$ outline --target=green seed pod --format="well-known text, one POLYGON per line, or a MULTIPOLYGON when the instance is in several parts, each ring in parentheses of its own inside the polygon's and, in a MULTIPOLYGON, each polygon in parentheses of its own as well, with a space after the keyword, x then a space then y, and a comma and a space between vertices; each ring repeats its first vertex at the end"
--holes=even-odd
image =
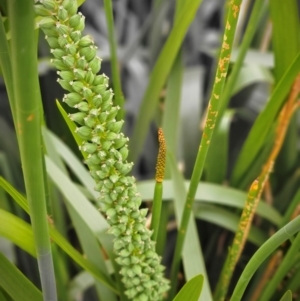
POLYGON ((58 43, 62 49, 63 48, 64 48, 67 43, 68 45, 68 42, 67 35, 60 35, 58 38, 58 43))
POLYGON ((101 66, 101 62, 102 60, 98 57, 96 56, 95 58, 88 63, 89 67, 94 74, 97 74, 100 70, 101 66))
POLYGON ((96 85, 98 86, 93 86, 93 87, 92 89, 94 93, 103 95, 106 90, 107 90, 107 86, 105 85, 96 85))
POLYGON ((93 96, 93 92, 88 88, 84 86, 82 92, 83 95, 85 99, 89 99, 93 96))
POLYGON ((69 70, 68 66, 66 66, 66 65, 62 60, 58 59, 51 59, 50 62, 54 65, 56 69, 63 70, 69 70))
POLYGON ((97 75, 94 80, 93 84, 96 85, 104 85, 105 77, 102 75, 97 75))
POLYGON ((72 70, 74 71, 73 72, 76 80, 81 80, 85 78, 86 74, 86 72, 80 69, 76 68, 72 70))
POLYGON ((130 172, 133 166, 133 163, 127 163, 123 164, 121 168, 117 169, 119 170, 121 174, 125 175, 130 172))
POLYGON ((132 267, 132 271, 138 276, 142 273, 142 270, 140 265, 135 265, 132 267))
POLYGON ((77 68, 80 69, 85 70, 87 66, 88 62, 87 64, 87 61, 86 61, 84 56, 83 56, 79 58, 77 62, 77 68))
POLYGON ((74 76, 72 72, 70 71, 58 71, 57 74, 61 76, 60 77, 64 80, 69 82, 73 80, 74 78, 74 76))
POLYGON ((91 137, 92 130, 88 127, 87 126, 84 126, 76 128, 75 133, 78 134, 79 137, 85 140, 89 140, 91 137))
POLYGON ((74 107, 75 105, 80 103, 82 100, 82 96, 80 94, 74 92, 64 95, 63 102, 64 102, 70 106, 70 107, 74 107))
POLYGON ((64 0, 62 4, 62 5, 68 12, 69 16, 73 16, 77 11, 78 6, 77 5, 77 1, 71 0, 64 0))
POLYGON ((65 48, 67 53, 73 55, 75 55, 77 52, 77 47, 74 43, 70 44, 71 43, 67 44, 66 43, 65 48))
POLYGON ((93 82, 95 77, 94 73, 90 70, 88 70, 86 74, 85 81, 89 84, 91 85, 93 82))
POLYGON ((66 9, 62 6, 59 6, 58 9, 57 15, 59 19, 59 20, 64 21, 68 18, 68 13, 66 9))
POLYGON ((95 95, 92 99, 92 102, 95 107, 99 107, 101 105, 102 101, 102 96, 99 94, 95 95))
POLYGON ((86 113, 82 112, 79 112, 71 114, 68 115, 71 120, 81 125, 84 125, 84 118, 86 117, 86 113))
POLYGON ((104 141, 102 145, 102 149, 108 151, 111 147, 113 143, 112 141, 104 141))
MULTIPOLYGON (((125 249, 123 249, 117 254, 121 257, 128 257, 130 254, 130 252, 124 248, 125 249)), ((131 270, 128 270, 128 272, 131 272, 131 270)))
POLYGON ((99 165, 100 161, 101 162, 97 155, 95 154, 90 154, 85 161, 86 164, 89 165, 99 165))
POLYGON ((56 30, 55 31, 55 27, 52 28, 48 29, 45 29, 47 28, 42 29, 45 35, 49 37, 53 37, 57 38, 58 36, 58 34, 56 30))
MULTIPOLYGON (((105 101, 107 102, 103 102, 101 108, 104 112, 105 111, 109 112, 111 110, 113 103, 112 101, 105 101)), ((113 119, 109 119, 110 123, 112 120, 113 119)))
POLYGON ((93 116, 97 117, 99 115, 100 109, 94 108, 95 109, 91 109, 89 113, 92 117, 93 116))
POLYGON ((60 59, 64 56, 66 55, 65 51, 61 50, 63 49, 57 48, 55 49, 51 49, 50 51, 56 59, 60 59))
POLYGON ((105 122, 108 116, 107 112, 102 112, 104 113, 100 113, 98 119, 99 117, 99 121, 102 123, 105 122))
POLYGON ((75 91, 78 93, 81 93, 84 86, 84 84, 80 81, 73 81, 71 85, 72 85, 72 87, 74 90, 75 91))
POLYGON ((139 277, 136 277, 132 279, 132 283, 137 286, 138 285, 142 282, 141 281, 139 277))
POLYGON ((120 155, 121 154, 123 162, 124 161, 127 159, 128 155, 129 151, 128 153, 128 148, 126 146, 122 147, 119 151, 120 155))
POLYGON ((54 37, 49 37, 47 36, 45 37, 49 45, 52 49, 59 48, 60 46, 58 43, 58 39, 54 37))
POLYGON ((111 89, 110 89, 106 91, 102 94, 103 102, 110 101, 112 100, 114 94, 113 93, 111 89))
POLYGON ((79 42, 78 45, 81 47, 87 47, 93 45, 94 45, 94 41, 92 39, 90 35, 85 35, 87 36, 82 37, 79 42))
MULTIPOLYGON (((98 147, 94 144, 86 142, 84 142, 81 147, 81 150, 87 153, 92 154, 95 152, 96 152, 97 148, 98 147)), ((81 112, 80 114, 82 114, 81 112)))
POLYGON ((120 138, 115 140, 115 144, 114 145, 115 149, 118 149, 124 146, 128 141, 129 140, 128 137, 120 137, 120 138))
POLYGON ((43 0, 41 1, 40 1, 45 8, 51 11, 56 11, 56 9, 57 5, 55 1, 51 0, 43 0))
POLYGON ((123 248, 125 244, 122 239, 116 239, 114 242, 114 248, 115 250, 119 250, 123 248))
POLYGON ((108 132, 107 136, 106 134, 106 139, 110 141, 112 141, 118 138, 118 134, 117 134, 113 132, 108 132))
POLYGON ((76 30, 83 31, 83 30, 85 26, 85 17, 80 13, 77 14, 81 17, 80 20, 79 24, 75 27, 72 27, 76 30))
POLYGON ((68 81, 61 79, 58 78, 57 81, 61 86, 62 88, 71 92, 73 91, 72 86, 73 85, 70 85, 69 81, 68 81))
POLYGON ((94 46, 87 46, 89 47, 84 47, 79 50, 80 55, 85 57, 86 61, 89 62, 93 60, 95 58, 96 54, 96 47, 94 46))
POLYGON ((121 120, 117 122, 113 122, 107 123, 109 124, 107 126, 109 130, 116 133, 119 133, 124 123, 124 122, 125 121, 121 120))
POLYGON ((96 136, 94 135, 91 139, 92 143, 96 144, 97 145, 101 145, 101 139, 97 134, 96 136))
POLYGON ((51 16, 51 12, 42 5, 38 4, 37 4, 33 6, 35 7, 34 8, 36 15, 41 16, 51 16))
POLYGON ((68 66, 71 68, 73 68, 75 64, 75 60, 73 56, 69 55, 62 57, 63 62, 68 66))
POLYGON ((89 110, 89 106, 87 102, 83 101, 79 103, 74 106, 74 108, 76 108, 82 112, 88 112, 89 110))
POLYGON ((121 231, 118 226, 112 226, 108 231, 108 233, 112 234, 117 237, 121 235, 122 232, 121 231))
POLYGON ((75 31, 70 32, 70 36, 74 43, 75 43, 79 41, 81 37, 81 32, 79 30, 75 30, 75 31))
POLYGON ((56 22, 56 29, 60 35, 68 35, 70 31, 71 31, 69 27, 65 25, 60 23, 61 22, 56 22))
POLYGON ((100 170, 98 170, 97 173, 98 177, 103 180, 103 179, 107 178, 108 174, 107 172, 100 170))
POLYGON ((116 183, 118 182, 119 176, 115 174, 116 175, 111 175, 109 178, 111 182, 115 184, 116 183))
POLYGON ((104 160, 106 157, 106 152, 102 151, 99 151, 98 153, 98 157, 102 160, 104 160))
POLYGON ((136 289, 135 288, 131 288, 131 289, 125 291, 125 293, 129 299, 134 299, 138 293, 136 289))
POLYGON ((77 14, 73 15, 69 20, 69 23, 70 27, 75 28, 80 24, 80 22, 81 16, 77 14))
POLYGON ((49 17, 44 17, 46 18, 43 18, 39 21, 37 25, 43 30, 48 29, 52 30, 53 28, 56 24, 55 20, 53 18, 49 17))
POLYGON ((96 125, 97 119, 94 117, 90 116, 86 116, 84 120, 85 125, 90 126, 88 127, 92 128, 96 125))
POLYGON ((109 112, 108 116, 107 116, 109 120, 111 120, 115 118, 118 113, 118 112, 120 108, 119 106, 115 106, 114 108, 113 106, 109 112))
POLYGON ((111 218, 116 215, 116 212, 114 208, 111 208, 106 211, 106 216, 107 214, 108 218, 111 218))

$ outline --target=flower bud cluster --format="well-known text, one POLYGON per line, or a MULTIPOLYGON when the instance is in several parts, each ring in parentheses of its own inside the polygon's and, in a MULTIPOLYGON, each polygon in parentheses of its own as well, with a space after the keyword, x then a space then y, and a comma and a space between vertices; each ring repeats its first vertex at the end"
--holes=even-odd
POLYGON ((95 189, 100 192, 101 209, 105 214, 111 226, 109 232, 115 236, 114 243, 114 249, 116 253, 116 262, 121 266, 120 270, 128 298, 137 301, 156 301, 161 300, 169 285, 167 280, 163 276, 164 267, 160 263, 160 258, 155 251, 155 243, 151 239, 152 232, 145 225, 147 210, 140 210, 141 198, 138 194, 134 177, 128 176, 133 164, 127 162, 128 149, 127 145, 128 139, 121 131, 123 122, 115 120, 119 107, 112 105, 113 92, 108 87, 108 78, 104 75, 98 75, 101 65, 101 60, 96 56, 97 48, 90 36, 82 36, 85 20, 83 15, 77 12, 77 0, 43 0, 35 6, 36 13, 43 18, 38 24, 45 34, 53 56, 52 63, 58 70, 59 77, 58 82, 69 93, 64 96, 63 101, 69 106, 78 110, 68 116, 78 125, 76 132, 84 141, 79 148, 87 154, 86 162, 96 183, 95 189))

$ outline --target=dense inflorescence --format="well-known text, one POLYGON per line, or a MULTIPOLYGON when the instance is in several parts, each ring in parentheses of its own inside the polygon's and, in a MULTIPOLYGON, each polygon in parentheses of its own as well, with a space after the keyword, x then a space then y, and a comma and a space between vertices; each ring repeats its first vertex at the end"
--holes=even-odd
POLYGON ((155 251, 155 243, 151 239, 152 232, 145 225, 146 209, 139 209, 142 200, 137 192, 135 179, 127 175, 131 170, 133 164, 127 162, 128 149, 127 145, 128 139, 121 131, 123 121, 116 121, 116 116, 120 107, 112 105, 113 92, 108 87, 108 78, 104 75, 98 75, 102 61, 96 55, 97 48, 90 36, 81 36, 84 28, 84 17, 81 13, 77 13, 77 0, 44 0, 35 5, 36 13, 42 17, 38 24, 45 34, 53 56, 52 63, 58 70, 59 77, 58 82, 69 93, 64 96, 63 101, 69 106, 79 111, 68 116, 78 125, 76 132, 84 142, 80 145, 80 149, 87 154, 85 162, 88 166, 91 174, 96 183, 95 189, 100 192, 101 209, 105 214, 111 226, 109 232, 115 236, 114 243, 114 249, 116 253, 116 261, 120 266, 120 270, 128 298, 136 301, 161 300, 168 287, 168 282, 163 276, 164 267, 160 263, 160 258, 155 251))

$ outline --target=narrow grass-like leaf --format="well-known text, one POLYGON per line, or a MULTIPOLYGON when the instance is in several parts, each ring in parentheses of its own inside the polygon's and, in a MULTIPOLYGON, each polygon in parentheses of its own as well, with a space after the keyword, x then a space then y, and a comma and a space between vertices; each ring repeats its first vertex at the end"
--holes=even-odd
POLYGON ((204 279, 205 278, 201 275, 198 275, 194 277, 187 282, 176 296, 173 301, 196 301, 198 300, 202 290, 204 279))
POLYGON ((113 84, 115 96, 114 97, 114 101, 115 105, 117 105, 121 108, 117 116, 119 120, 123 119, 124 113, 124 97, 122 91, 120 76, 118 59, 117 54, 117 44, 114 29, 114 21, 112 4, 112 0, 104 0, 104 8, 105 12, 108 31, 108 37, 110 48, 110 53, 111 67, 113 84))
POLYGON ((281 280, 286 276, 289 271, 295 264, 295 259, 298 258, 297 263, 299 259, 300 237, 300 233, 298 233, 296 237, 293 241, 284 258, 276 271, 268 282, 266 286, 262 292, 259 299, 261 301, 265 300, 269 300, 275 293, 281 280))
POLYGON ((201 2, 201 0, 192 1, 186 2, 178 17, 178 21, 173 28, 158 58, 151 74, 149 83, 143 99, 141 107, 135 127, 133 135, 130 141, 130 161, 135 161, 142 148, 149 125, 157 104, 159 94, 165 82, 170 71, 180 46, 188 28, 192 21, 201 2))
MULTIPOLYGON (((204 278, 207 279, 206 272, 203 255, 201 251, 200 241, 199 240, 194 218, 193 213, 189 221, 188 226, 185 232, 185 241, 182 252, 178 253, 175 252, 174 257, 178 268, 182 257, 186 279, 188 280, 198 274, 204 275, 204 278), (197 262, 197 265, 194 264, 197 262)), ((184 209, 184 205, 183 201, 186 196, 186 188, 184 184, 184 180, 177 168, 176 162, 173 156, 168 154, 168 158, 171 170, 174 195, 174 201, 177 224, 181 224, 182 214, 184 209)), ((172 269, 171 274, 171 279, 172 287, 169 294, 169 300, 172 300, 175 294, 176 290, 176 286, 178 274, 178 270, 172 269)), ((201 295, 201 301, 207 301, 212 300, 210 288, 207 280, 204 284, 203 291, 201 295)))
POLYGON ((281 301, 292 301, 292 293, 289 289, 283 296, 280 300, 281 301))
POLYGON ((235 111, 231 110, 224 114, 219 126, 216 130, 214 138, 212 141, 210 151, 207 156, 205 164, 205 181, 213 183, 222 183, 225 179, 227 171, 228 156, 229 133, 231 121, 235 111))
MULTIPOLYGON (((298 5, 296 0, 289 0, 285 1, 285 5, 282 7, 278 1, 271 0, 269 4, 272 23, 272 46, 274 54, 275 65, 274 72, 276 82, 278 82, 297 54, 300 49, 300 38, 299 34, 300 26, 299 20, 298 5), (283 19, 284 20, 284 26, 283 27, 283 19)), ((277 164, 278 168, 275 167, 276 173, 280 179, 285 180, 287 176, 294 168, 297 163, 298 153, 296 145, 297 145, 298 135, 296 118, 292 118, 282 149, 278 157, 277 164)))
POLYGON ((0 271, 2 276, 0 278, 0 286, 12 297, 14 301, 42 301, 43 299, 42 293, 19 271, 15 265, 13 265, 0 251, 0 271))
MULTIPOLYGON (((67 253, 76 263, 87 271, 91 273, 97 280, 104 284, 113 291, 118 294, 117 290, 114 283, 104 275, 103 275, 101 271, 91 263, 84 258, 77 250, 72 247, 64 237, 54 228, 50 226, 50 233, 51 237, 55 243, 67 253)), ((0 176, 0 185, 28 214, 29 212, 27 201, 21 194, 17 191, 6 181, 0 176)))
MULTIPOLYGON (((91 229, 79 213, 67 201, 66 204, 69 213, 83 250, 88 260, 92 263, 108 277, 109 275, 103 254, 100 250, 98 239, 91 229)), ((64 168, 63 164, 60 160, 60 158, 56 158, 57 154, 53 142, 59 143, 56 145, 56 149, 63 149, 68 155, 76 164, 72 166, 72 169, 75 170, 75 174, 79 175, 83 172, 86 177, 91 179, 91 177, 71 151, 56 137, 48 131, 44 128, 43 134, 44 138, 47 142, 47 146, 55 150, 48 154, 52 156, 53 160, 55 160, 55 164, 59 164, 59 168, 67 175, 66 169, 64 168)), ((104 298, 108 301, 113 301, 116 299, 116 295, 112 292, 105 286, 101 283, 96 280, 95 284, 99 298, 100 299, 104 298)))
POLYGON ((29 224, 24 221, 18 217, 4 210, 0 209, 0 221, 1 219, 0 228, 0 236, 5 237, 19 247, 34 257, 36 257, 36 252, 33 237, 32 230, 29 224))
POLYGON ((243 295, 247 286, 256 270, 261 266, 265 259, 285 241, 290 238, 296 233, 300 231, 300 216, 299 216, 278 231, 271 237, 257 250, 248 263, 244 269, 233 292, 232 296, 230 300, 233 301, 238 301, 242 300, 243 295))
POLYGON ((41 136, 41 126, 43 118, 42 113, 42 104, 39 86, 38 76, 36 42, 34 26, 34 8, 31 0, 26 0, 22 1, 9 1, 9 17, 11 29, 11 54, 13 86, 14 90, 13 94, 17 120, 18 139, 27 198, 30 210, 30 217, 33 231, 42 288, 43 294, 45 301, 56 301, 57 299, 55 278, 47 219, 46 200, 46 184, 43 154, 41 136))
MULTIPOLYGON (((197 192, 195 196, 195 201, 198 202, 210 203, 228 206, 240 209, 243 209, 247 195, 245 192, 235 189, 211 183, 207 183, 199 182, 197 192)), ((257 215, 264 218, 272 223, 277 226, 281 225, 282 221, 282 217, 278 211, 266 203, 262 201, 258 204, 257 215)), ((153 180, 147 181, 142 181, 138 183, 138 189, 141 194, 141 197, 145 200, 151 200, 154 188, 155 183, 153 180)), ((163 200, 171 200, 175 198, 176 194, 172 184, 172 180, 165 180, 164 183, 163 200)), ((189 181, 185 181, 185 189, 189 188, 189 181)))
MULTIPOLYGON (((219 226, 235 233, 238 227, 240 216, 230 211, 216 206, 201 204, 200 203, 194 211, 195 217, 208 222, 219 226)), ((248 241, 254 244, 259 247, 267 240, 268 236, 260 229, 254 226, 252 226, 248 237, 248 241)))
POLYGON ((7 41, 6 34, 4 26, 2 19, 1 12, 0 14, 0 59, 1 73, 4 79, 7 92, 15 125, 16 123, 16 110, 14 97, 13 92, 12 69, 8 43, 7 41))
POLYGON ((239 156, 232 175, 231 182, 232 186, 238 186, 256 157, 261 150, 265 142, 265 140, 269 132, 290 89, 295 78, 299 72, 300 68, 300 53, 299 53, 284 75, 276 86, 265 108, 257 118, 250 132, 239 156))

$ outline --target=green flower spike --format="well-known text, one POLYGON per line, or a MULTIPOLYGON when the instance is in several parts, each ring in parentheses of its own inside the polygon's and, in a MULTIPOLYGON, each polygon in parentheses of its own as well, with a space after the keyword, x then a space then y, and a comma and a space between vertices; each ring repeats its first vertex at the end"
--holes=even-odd
POLYGON ((44 31, 53 56, 52 63, 58 70, 58 83, 69 93, 64 96, 63 101, 72 108, 76 108, 78 112, 69 115, 70 119, 78 124, 76 132, 84 141, 79 148, 87 154, 86 162, 96 183, 95 189, 100 192, 100 205, 111 226, 109 232, 115 236, 114 243, 114 248, 116 255, 116 262, 121 266, 120 271, 128 298, 137 301, 160 301, 170 285, 163 275, 164 268, 160 263, 161 259, 155 251, 155 242, 151 240, 152 231, 145 227, 147 209, 140 210, 141 199, 137 191, 135 179, 127 174, 132 170, 132 164, 126 161, 128 150, 127 146, 128 138, 121 132, 123 121, 116 121, 116 116, 120 107, 112 105, 113 92, 108 87, 108 78, 104 75, 98 75, 102 61, 96 56, 97 48, 89 36, 82 36, 85 18, 81 13, 77 13, 77 0, 44 0, 35 5, 37 15, 43 17, 38 25, 44 31))

